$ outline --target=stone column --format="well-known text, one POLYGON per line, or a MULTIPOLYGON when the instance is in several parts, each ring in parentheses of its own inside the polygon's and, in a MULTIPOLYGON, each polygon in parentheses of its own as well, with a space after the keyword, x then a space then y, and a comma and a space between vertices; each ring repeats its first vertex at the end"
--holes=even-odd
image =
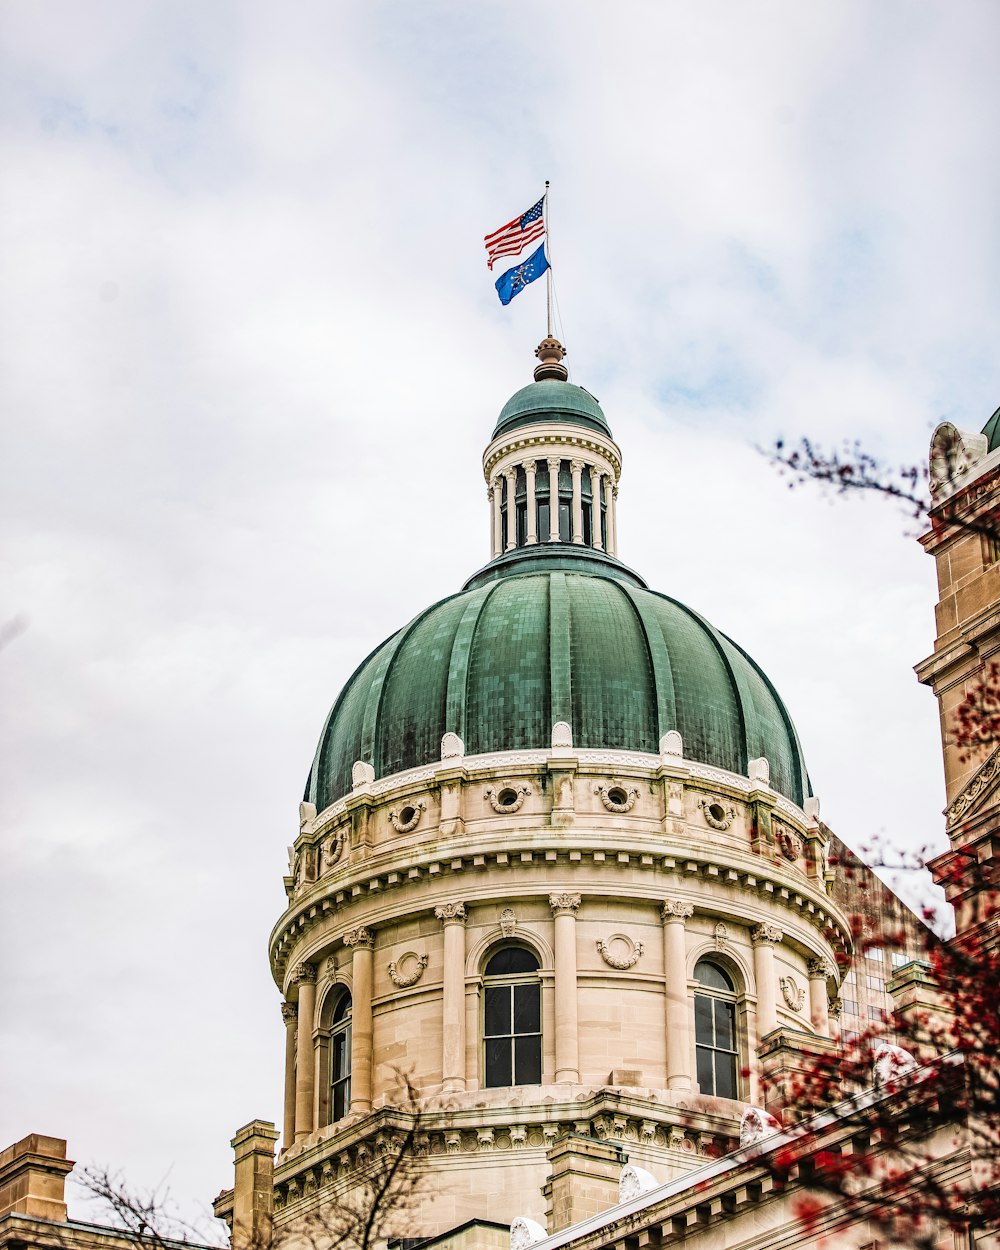
POLYGON ((299 963, 292 971, 291 984, 298 985, 297 1020, 297 1063, 295 1085, 295 1140, 299 1141, 314 1130, 314 1119, 315 1069, 313 1035, 315 1027, 315 997, 316 967, 309 963, 299 963))
POLYGON ((782 929, 770 923, 764 923, 753 929, 751 935, 754 951, 754 966, 757 994, 757 1022, 758 1044, 769 1033, 777 1028, 777 990, 773 947, 783 939, 782 929))
POLYGON ((549 458, 547 462, 549 475, 549 506, 550 510, 549 521, 549 542, 556 542, 560 541, 559 520, 559 473, 561 462, 560 458, 549 458))
POLYGON ((452 902, 435 908, 435 916, 443 923, 444 933, 442 1008, 442 1088, 444 1092, 457 1092, 465 1090, 465 998, 464 994, 465 932, 466 911, 463 902, 452 902))
POLYGON ((618 488, 608 478, 607 507, 608 550, 610 555, 618 555, 617 536, 617 506, 618 488))
POLYGON ((571 463, 572 483, 572 542, 578 545, 583 543, 582 504, 582 470, 585 463, 581 460, 573 459, 571 463))
POLYGON ((667 900, 660 906, 663 925, 666 1015, 667 1071, 667 1086, 672 1089, 691 1090, 693 1085, 690 1049, 690 1019, 686 967, 686 944, 685 921, 693 915, 693 905, 679 900, 667 900))
POLYGON ((492 557, 495 558, 501 554, 502 548, 502 526, 501 517, 502 489, 500 477, 494 477, 488 491, 488 495, 491 505, 491 533, 492 557))
POLYGON ((829 1006, 827 987, 827 979, 835 975, 833 965, 827 959, 811 959, 808 964, 810 1012, 811 1023, 818 1034, 825 1037, 830 1037, 829 1006))
POLYGON ((581 903, 581 895, 572 893, 551 894, 549 900, 554 919, 555 1066, 555 1079, 557 1083, 579 1083, 577 965, 576 936, 576 913, 581 903))
POLYGON ((517 542, 516 505, 515 501, 516 481, 516 467, 512 467, 504 471, 507 485, 507 534, 506 551, 515 549, 517 542))
POLYGON ((591 466, 590 471, 592 498, 592 527, 593 547, 598 550, 603 550, 603 543, 601 519, 602 515, 601 502, 601 481, 605 475, 597 471, 595 467, 591 466))
POLYGON ((537 530, 537 519, 536 496, 535 491, 536 463, 533 459, 525 462, 523 466, 526 477, 526 545, 534 545, 538 543, 537 530))
POLYGON ((373 1040, 373 1013, 372 1008, 374 935, 368 928, 360 927, 345 934, 344 942, 352 951, 351 1054, 351 1089, 350 1114, 365 1113, 371 1109, 372 1092, 373 1040))
POLYGON ((296 1103, 296 1031, 297 1007, 295 1003, 286 1001, 281 1004, 282 1017, 286 1028, 285 1051, 285 1071, 282 1147, 285 1151, 294 1143, 295 1135, 296 1103))

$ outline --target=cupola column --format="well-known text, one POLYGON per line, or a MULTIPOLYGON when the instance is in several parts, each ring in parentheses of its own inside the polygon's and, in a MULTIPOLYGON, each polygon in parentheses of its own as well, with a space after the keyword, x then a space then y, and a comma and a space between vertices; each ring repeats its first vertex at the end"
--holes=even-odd
POLYGON ((617 556, 618 552, 617 539, 617 506, 618 488, 609 477, 608 482, 606 513, 607 517, 608 549, 609 554, 617 556))
POLYGON ((526 545, 534 545, 538 543, 537 530, 536 488, 536 463, 533 459, 525 462, 523 466, 526 479, 526 545))
POLYGON ((435 908, 435 916, 444 925, 443 944, 442 1033, 442 1092, 460 1092, 465 1090, 465 990, 464 982, 466 910, 462 902, 451 902, 435 908))
POLYGON ((811 1022, 815 1030, 822 1036, 830 1037, 829 1002, 827 989, 828 979, 836 974, 833 965, 826 959, 811 959, 808 964, 810 1013, 811 1022))
POLYGON ((665 984, 667 1065, 667 1087, 673 1089, 690 1090, 693 1084, 690 1058, 690 1014, 686 970, 686 930, 685 921, 693 915, 693 905, 679 900, 667 900, 661 906, 661 917, 663 924, 665 984))
POLYGON ((364 926, 345 933, 344 942, 352 951, 351 1048, 351 1100, 349 1109, 351 1114, 366 1113, 371 1109, 372 1092, 373 1040, 373 958, 374 934, 364 926))
POLYGON ((576 913, 581 903, 581 895, 572 893, 551 894, 549 900, 554 919, 555 1059, 556 1066, 555 1079, 557 1083, 579 1083, 577 958, 576 941, 576 913))
POLYGON ((583 460, 573 459, 571 463, 572 485, 572 543, 579 545, 583 543, 582 488, 582 471, 584 464, 583 460))
POLYGON ((501 515, 502 499, 502 479, 498 476, 493 479, 488 493, 491 505, 492 557, 497 558, 502 552, 502 519, 501 515))
POLYGON ((597 470, 594 466, 590 466, 591 489, 592 499, 592 545, 597 550, 603 550, 603 545, 601 519, 602 515, 601 502, 601 482, 604 475, 597 470))
POLYGON ((515 466, 506 470, 505 475, 507 487, 507 502, 506 506, 507 524, 507 534, 506 551, 515 549, 517 542, 517 529, 515 496, 517 471, 515 466))
POLYGON ((284 1001, 281 1005, 282 1018, 286 1028, 285 1049, 285 1068, 282 1147, 285 1151, 294 1143, 296 1114, 296 1034, 297 1006, 294 1002, 284 1001))
POLYGON ((559 519, 559 474, 561 463, 560 458, 550 458, 547 460, 549 481, 549 531, 548 541, 554 543, 559 542, 560 538, 559 519))
POLYGON ((783 933, 779 927, 765 922, 753 929, 751 935, 754 952, 754 967, 757 995, 757 1022, 758 1044, 768 1034, 777 1028, 777 990, 774 955, 774 946, 782 941, 783 933))
POLYGON ((291 983, 298 986, 297 1017, 297 1063, 295 1085, 294 1135, 297 1142, 313 1131, 314 1122, 315 1068, 314 1048, 316 969, 311 963, 300 963, 292 970, 291 983))

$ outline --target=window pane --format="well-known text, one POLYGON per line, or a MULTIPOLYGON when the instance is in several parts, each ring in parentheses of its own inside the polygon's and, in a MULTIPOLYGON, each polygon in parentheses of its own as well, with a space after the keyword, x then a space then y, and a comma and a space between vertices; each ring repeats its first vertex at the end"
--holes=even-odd
POLYGON ((734 1008, 732 1004, 716 1000, 714 1004, 715 1026, 715 1042, 718 1047, 730 1050, 735 1050, 735 1033, 734 1008))
POLYGON ((511 1030, 511 986, 487 986, 485 992, 484 1030, 487 1036, 502 1034, 509 1034, 511 1030))
POLYGON ((511 1042, 508 1038, 486 1039, 485 1051, 486 1065, 486 1087, 500 1087, 512 1085, 511 1058, 511 1042))
POLYGON ((332 1079, 336 1080, 346 1075, 346 1058, 348 1053, 346 1046, 346 1037, 344 1033, 340 1033, 333 1036, 331 1040, 332 1044, 331 1067, 332 1079))
POLYGON ((540 1032, 540 988, 538 984, 513 986, 514 998, 514 1033, 535 1033, 540 1032))
POLYGON ((714 1078, 712 1056, 712 1052, 700 1046, 697 1049, 697 1079, 700 1092, 708 1094, 714 1094, 714 1078))
POLYGON ((714 1039, 714 1033, 712 1019, 713 1000, 701 995, 695 995, 695 1027, 696 1043, 713 1045, 714 1039))
POLYGON ((510 947, 502 949, 492 956, 487 965, 485 971, 487 977, 503 975, 519 974, 537 971, 539 966, 536 958, 530 951, 519 947, 510 947))
POLYGON ((716 1097, 736 1098, 736 1084, 735 1061, 734 1056, 719 1052, 715 1053, 715 1075, 716 1079, 715 1090, 716 1097))
POLYGON ((709 988, 718 989, 732 992, 734 988, 732 981, 717 965, 706 960, 700 960, 694 970, 694 976, 697 981, 709 988))
POLYGON ((519 1085, 530 1084, 539 1084, 541 1080, 541 1036, 518 1037, 515 1043, 516 1071, 515 1084, 519 1085))
POLYGON ((571 506, 570 502, 559 501, 559 531, 560 541, 568 543, 571 539, 571 523, 570 510, 571 506))
POLYGON ((537 536, 540 541, 548 541, 550 536, 549 506, 547 502, 539 502, 537 510, 538 519, 537 528, 537 536))

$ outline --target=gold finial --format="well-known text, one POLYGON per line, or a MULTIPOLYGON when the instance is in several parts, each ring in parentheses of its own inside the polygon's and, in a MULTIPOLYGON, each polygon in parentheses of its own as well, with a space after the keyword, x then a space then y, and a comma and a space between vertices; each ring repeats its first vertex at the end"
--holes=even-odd
POLYGON ((567 353, 561 344, 549 334, 536 348, 535 353, 540 362, 534 369, 534 377, 536 381, 552 379, 564 381, 568 380, 568 368, 561 362, 567 353))

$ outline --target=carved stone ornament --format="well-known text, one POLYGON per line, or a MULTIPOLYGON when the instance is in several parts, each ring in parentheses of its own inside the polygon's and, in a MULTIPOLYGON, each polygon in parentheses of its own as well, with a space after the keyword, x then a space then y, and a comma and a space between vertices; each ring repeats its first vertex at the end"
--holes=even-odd
POLYGON ((798 987, 794 979, 790 976, 782 976, 779 980, 779 985, 785 1002, 790 1009, 795 1012, 801 1012, 805 1004, 806 998, 806 991, 802 988, 798 987))
POLYGON ((345 842, 345 831, 341 829, 329 839, 322 849, 322 868, 331 867, 341 858, 345 842))
POLYGON ((500 814, 514 814, 522 807, 525 796, 531 793, 531 787, 527 783, 514 785, 501 785, 497 788, 489 787, 484 794, 494 811, 500 814))
POLYGON ((289 979, 290 984, 298 984, 315 982, 317 978, 317 971, 315 965, 305 962, 301 962, 294 966, 291 972, 289 979))
POLYGON ((740 1124, 740 1135, 739 1140, 741 1148, 756 1144, 769 1136, 781 1131, 782 1125, 774 1116, 761 1108, 754 1106, 748 1106, 744 1112, 740 1124))
POLYGON ((394 809, 389 812, 389 821, 396 832, 405 834, 416 828, 425 809, 424 801, 418 801, 414 803, 404 805, 398 809, 394 809))
POLYGON ((685 919, 689 918, 693 915, 694 909, 693 905, 687 902, 676 900, 666 900, 661 905, 661 918, 666 921, 675 918, 685 919))
POLYGON ((873 1083, 877 1089, 893 1084, 918 1066, 915 1058, 910 1052, 900 1047, 880 1041, 874 1048, 873 1083))
POLYGON ((631 939, 621 934, 616 934, 611 937, 607 943, 599 938, 596 943, 597 949, 605 963, 610 967, 622 971, 630 969, 636 964, 643 953, 644 947, 642 943, 633 943, 631 939), (612 947, 616 943, 622 943, 627 949, 627 954, 620 956, 613 952, 612 947))
POLYGON ((683 740, 681 734, 676 730, 670 730, 660 738, 659 748, 661 756, 666 756, 678 758, 683 758, 683 740))
POLYGON ((465 745, 461 738, 453 732, 449 731, 442 736, 441 747, 441 759, 443 760, 463 758, 465 754, 465 745))
POLYGON ((296 1021, 298 1012, 296 1003, 290 1002, 281 1002, 281 1011, 283 1022, 287 1025, 296 1021))
POLYGON ((435 907, 435 915, 437 919, 445 923, 454 922, 459 922, 464 923, 466 919, 466 912, 464 903, 460 902, 451 902, 435 907))
POLYGON ((500 912, 499 923, 502 937, 509 939, 515 934, 517 924, 516 915, 512 908, 505 908, 500 912))
POLYGON ((808 966, 808 971, 810 978, 817 978, 830 979, 836 975, 836 970, 832 962, 826 959, 819 958, 809 959, 808 966))
POLYGON ((648 1172, 630 1163, 624 1166, 620 1175, 618 1197, 619 1203, 638 1197, 659 1187, 659 1182, 648 1172))
POLYGON ((838 1018, 842 1015, 843 1009, 843 1003, 842 998, 838 996, 828 1000, 828 1009, 830 1017, 838 1018))
POLYGON ((352 767, 352 788, 357 789, 361 788, 371 783, 375 780, 375 771, 373 766, 369 763, 365 761, 355 761, 352 767))
POLYGON ((984 793, 991 788, 1000 773, 1000 746, 997 746, 980 767, 964 790, 946 810, 946 821, 949 829, 957 825, 977 802, 984 793))
POLYGON ((351 948, 359 947, 362 948, 373 949, 374 943, 374 934, 367 928, 363 926, 347 932, 344 936, 344 944, 351 948))
POLYGON ((525 1250, 545 1240, 548 1235, 546 1230, 535 1221, 527 1217, 519 1216, 510 1224, 510 1250, 525 1250))
POLYGON ((989 447, 988 440, 983 434, 964 431, 947 421, 942 423, 935 429, 931 441, 929 459, 929 487, 933 498, 945 498, 954 492, 957 479, 969 471, 974 464, 988 454, 989 447))
POLYGON ((573 745, 572 728, 567 722, 560 721, 553 724, 551 738, 551 746, 554 751, 564 752, 572 750, 573 745))
POLYGON ((403 954, 398 961, 391 961, 388 965, 388 974, 392 982, 401 989, 410 988, 418 982, 428 964, 428 956, 424 954, 418 956, 415 952, 410 951, 403 954), (407 963, 412 964, 412 970, 405 974, 400 972, 400 968, 407 963))
POLYGON ((802 840, 794 831, 775 821, 775 841, 780 851, 785 858, 793 862, 799 858, 802 848, 802 840))
POLYGON ((728 929, 723 922, 718 922, 714 927, 713 933, 715 948, 718 951, 724 951, 728 945, 729 939, 728 929))
POLYGON ((608 784, 599 784, 594 786, 594 792, 599 796, 604 808, 610 812, 622 814, 629 812, 633 808, 638 797, 638 789, 633 786, 626 787, 615 781, 608 784))
POLYGON ((729 829, 735 820, 736 813, 734 807, 724 805, 720 800, 716 799, 700 799, 697 806, 703 813, 706 823, 712 828, 718 831, 725 831, 729 829))
POLYGON ((781 942, 783 938, 783 931, 776 925, 769 923, 764 923, 751 930, 751 940, 754 947, 763 944, 776 944, 781 942))
POLYGON ((581 903, 581 895, 567 892, 549 895, 549 903, 554 915, 567 914, 575 914, 581 903))

